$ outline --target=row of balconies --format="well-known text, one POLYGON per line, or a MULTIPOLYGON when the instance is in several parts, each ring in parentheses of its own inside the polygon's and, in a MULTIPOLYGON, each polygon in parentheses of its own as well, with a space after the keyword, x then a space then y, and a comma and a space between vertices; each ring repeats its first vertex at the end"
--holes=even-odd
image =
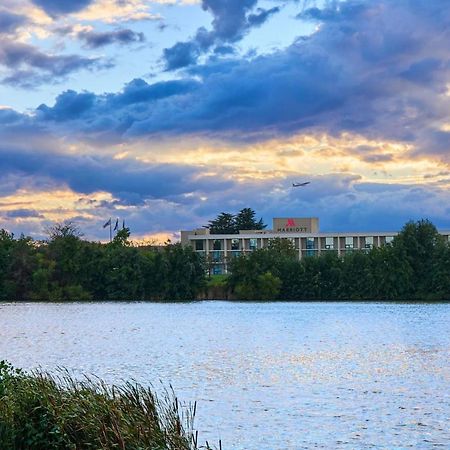
MULTIPOLYGON (((313 237, 283 238, 291 241, 295 249, 299 251, 307 251, 316 252, 330 250, 343 251, 357 249, 369 249, 387 244, 392 241, 393 236, 386 236, 370 236, 342 237, 338 236, 334 237, 313 237)), ((270 238, 242 238, 228 239, 216 239, 192 240, 191 243, 195 250, 210 253, 216 251, 225 253, 225 247, 227 254, 233 255, 234 252, 246 252, 269 246, 270 238)))

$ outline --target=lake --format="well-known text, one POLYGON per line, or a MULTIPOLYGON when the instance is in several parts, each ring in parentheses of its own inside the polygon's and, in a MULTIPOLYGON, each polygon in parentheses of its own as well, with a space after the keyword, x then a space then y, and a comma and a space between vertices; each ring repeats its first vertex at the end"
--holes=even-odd
POLYGON ((167 386, 170 381, 181 401, 198 401, 197 425, 200 441, 216 442, 222 440, 223 449, 269 450, 290 449, 449 448, 450 444, 450 304, 326 302, 316 303, 272 303, 207 301, 188 303, 0 303, 0 359, 6 359, 16 366, 28 369, 39 367, 52 371, 62 365, 76 374, 93 373, 111 382, 133 379, 161 390, 160 380, 167 386))

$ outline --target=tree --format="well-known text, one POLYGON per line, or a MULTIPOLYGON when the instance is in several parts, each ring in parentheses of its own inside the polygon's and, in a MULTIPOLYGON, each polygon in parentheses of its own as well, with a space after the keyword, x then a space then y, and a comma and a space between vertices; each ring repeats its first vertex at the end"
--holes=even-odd
POLYGON ((134 247, 119 244, 113 241, 112 243, 106 245, 103 253, 102 266, 106 291, 106 298, 109 300, 142 300, 143 294, 143 286, 142 265, 141 260, 142 256, 138 249, 134 247))
POLYGON ((208 226, 212 234, 238 234, 240 230, 260 230, 265 229, 267 225, 264 224, 262 218, 258 222, 255 218, 256 214, 254 210, 250 208, 243 208, 237 215, 223 212, 218 215, 216 219, 209 221, 208 226))
POLYGON ((432 286, 429 298, 439 300, 439 299, 450 300, 450 243, 449 243, 439 248, 435 264, 434 263, 435 268, 432 279, 432 286))
POLYGON ((258 222, 255 218, 256 214, 254 210, 250 208, 244 208, 237 214, 234 221, 235 223, 235 227, 237 231, 242 230, 263 230, 268 226, 263 223, 263 221, 261 217, 258 222))
POLYGON ((118 246, 130 246, 129 238, 130 236, 130 230, 127 226, 117 232, 112 242, 113 245, 118 246))
POLYGON ((1 229, 0 232, 0 300, 8 300, 7 296, 8 296, 6 289, 5 283, 7 283, 8 278, 8 274, 12 250, 14 245, 14 235, 3 229, 1 229))
POLYGON ((8 299, 20 300, 25 298, 29 298, 32 290, 32 277, 33 273, 36 268, 36 252, 31 238, 21 235, 19 239, 14 241, 14 244, 11 250, 8 272, 8 278, 5 286, 8 299))
POLYGON ((83 267, 83 263, 80 252, 82 245, 81 238, 82 234, 77 226, 71 222, 66 222, 57 224, 47 230, 50 239, 45 250, 46 257, 50 260, 54 262, 52 274, 53 276, 52 281, 59 287, 58 300, 77 300, 80 295, 83 299, 90 296, 83 293, 83 290, 79 283, 79 275, 83 267))
POLYGON ((291 267, 291 263, 298 264, 296 250, 291 242, 283 239, 275 239, 269 243, 268 247, 254 251, 249 254, 235 258, 230 261, 229 268, 231 274, 228 281, 230 287, 240 299, 259 300, 274 300, 279 298, 280 292, 286 292, 285 285, 282 280, 287 278, 285 274, 292 273, 285 267, 291 267))
POLYGON ((444 244, 443 238, 432 223, 427 220, 420 220, 416 222, 411 221, 406 224, 398 235, 393 240, 392 246, 397 258, 403 260, 411 267, 412 273, 412 280, 408 294, 412 298, 423 299, 428 297, 432 292, 434 275, 436 271, 440 254, 443 252, 444 244))
POLYGON ((234 215, 229 213, 221 212, 216 219, 211 220, 208 224, 209 229, 211 234, 237 234, 239 230, 236 230, 235 219, 234 215))
POLYGON ((205 268, 203 258, 190 247, 183 247, 180 243, 167 245, 164 249, 162 262, 165 267, 165 271, 166 277, 164 287, 164 298, 170 300, 192 300, 205 288, 205 268))
POLYGON ((105 279, 106 295, 108 299, 119 300, 140 300, 143 298, 144 288, 142 269, 142 253, 136 248, 131 246, 129 241, 130 233, 129 228, 124 228, 118 231, 112 242, 107 244, 103 253, 103 267, 105 279))
POLYGON ((412 271, 410 264, 404 256, 389 245, 386 245, 381 247, 372 249, 368 255, 370 262, 370 297, 367 299, 388 300, 403 300, 408 299, 409 293, 413 282, 412 271))
POLYGON ((275 257, 279 259, 285 259, 283 258, 292 259, 297 259, 298 255, 298 251, 295 248, 293 242, 287 239, 278 238, 274 238, 269 241, 267 248, 270 253, 275 257))
POLYGON ((270 271, 264 273, 259 275, 253 279, 251 284, 240 283, 236 286, 235 293, 239 299, 248 300, 273 300, 278 298, 282 282, 278 277, 273 275, 270 271))

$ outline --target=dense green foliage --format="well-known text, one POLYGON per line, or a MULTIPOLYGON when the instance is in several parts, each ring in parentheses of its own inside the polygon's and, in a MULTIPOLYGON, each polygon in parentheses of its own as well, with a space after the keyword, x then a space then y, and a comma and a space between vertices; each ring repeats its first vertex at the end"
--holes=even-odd
POLYGON ((82 382, 73 380, 66 372, 61 372, 56 378, 40 372, 28 374, 14 368, 2 361, 0 365, 0 449, 8 450, 130 449, 193 450, 198 448, 192 427, 195 408, 180 410, 178 400, 168 392, 162 401, 149 390, 133 382, 120 387, 109 387, 97 379, 85 378, 82 382))
POLYGON ((135 247, 130 244, 128 228, 120 230, 111 243, 105 244, 83 240, 74 224, 67 223, 53 227, 49 232, 49 240, 40 244, 22 236, 18 240, 5 230, 0 230, 0 300, 32 300, 53 301, 78 300, 192 300, 202 291, 205 281, 204 260, 189 247, 183 247, 179 244, 167 245, 161 248, 153 247, 135 247))
POLYGON ((260 230, 265 229, 267 225, 263 223, 262 219, 256 220, 256 212, 250 208, 244 208, 235 215, 223 212, 218 215, 218 217, 210 221, 208 225, 211 234, 238 234, 240 230, 260 230))
POLYGON ((206 275, 215 263, 210 257, 204 258, 189 246, 184 247, 179 244, 170 244, 163 247, 136 247, 130 244, 128 228, 119 231, 112 242, 107 244, 86 241, 72 224, 57 225, 50 230, 48 242, 39 243, 23 236, 17 239, 4 230, 0 230, 0 300, 36 300, 49 301, 82 300, 188 300, 205 297, 204 291, 221 298, 230 294, 236 298, 254 300, 276 299, 297 300, 450 300, 450 247, 429 221, 407 223, 391 244, 365 252, 351 251, 340 257, 333 251, 322 252, 322 256, 306 257, 299 261, 297 251, 287 239, 275 239, 266 247, 229 260, 230 275, 219 282, 214 278, 207 281, 206 275))
POLYGON ((297 252, 289 241, 278 239, 272 241, 269 247, 255 251, 239 258, 234 258, 230 263, 231 274, 227 283, 238 299, 263 300, 268 298, 287 300, 450 300, 450 247, 429 221, 408 222, 390 245, 372 249, 366 253, 359 251, 347 252, 341 259, 336 252, 328 251, 317 257, 306 257, 299 261, 297 257, 297 252))

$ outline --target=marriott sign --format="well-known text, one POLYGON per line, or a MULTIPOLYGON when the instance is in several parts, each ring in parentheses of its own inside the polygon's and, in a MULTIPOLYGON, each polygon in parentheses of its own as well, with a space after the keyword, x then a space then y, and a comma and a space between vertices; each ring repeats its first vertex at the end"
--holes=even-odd
POLYGON ((315 233, 319 232, 319 218, 273 218, 273 232, 280 233, 315 233))

